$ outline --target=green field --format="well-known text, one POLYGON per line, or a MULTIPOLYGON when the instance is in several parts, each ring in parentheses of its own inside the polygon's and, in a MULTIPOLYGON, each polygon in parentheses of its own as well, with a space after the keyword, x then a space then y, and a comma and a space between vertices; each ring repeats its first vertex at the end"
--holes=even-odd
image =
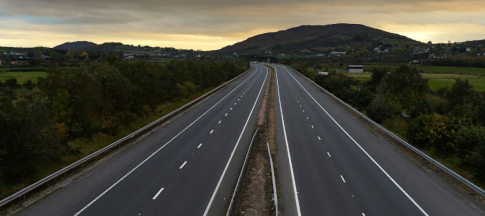
MULTIPOLYGON (((429 78, 429 85, 431 90, 435 90, 439 88, 442 88, 447 86, 451 88, 456 78, 467 79, 469 80, 470 84, 472 84, 474 90, 484 92, 485 90, 485 77, 480 78, 476 76, 469 75, 449 74, 437 74, 421 73, 424 78, 429 78)), ((363 82, 370 80, 372 73, 362 73, 360 74, 347 74, 347 75, 355 78, 363 82)))
POLYGON ((5 80, 11 78, 17 78, 17 83, 22 84, 24 84, 27 80, 31 80, 32 82, 36 83, 39 77, 43 77, 47 75, 47 73, 45 72, 1 72, 0 70, 0 80, 4 81, 5 80))

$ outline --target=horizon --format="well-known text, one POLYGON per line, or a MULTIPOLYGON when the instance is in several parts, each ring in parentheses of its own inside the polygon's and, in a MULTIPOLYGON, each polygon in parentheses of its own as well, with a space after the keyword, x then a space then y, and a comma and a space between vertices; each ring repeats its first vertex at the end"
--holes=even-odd
POLYGON ((451 41, 460 42, 484 39, 485 25, 481 19, 485 14, 485 2, 470 0, 448 0, 441 2, 412 0, 405 3, 397 1, 369 0, 363 1, 347 0, 341 1, 329 0, 323 1, 307 0, 296 3, 287 0, 263 2, 254 1, 234 2, 211 0, 204 2, 185 0, 175 2, 167 1, 142 0, 136 3, 124 0, 118 1, 98 1, 88 0, 81 3, 73 1, 31 0, 12 1, 0 0, 0 19, 3 30, 0 34, 0 46, 11 47, 53 47, 67 42, 87 41, 99 44, 106 42, 120 42, 124 44, 143 45, 208 51, 216 50, 245 40, 250 37, 265 33, 279 31, 303 25, 325 25, 339 23, 360 24, 385 31, 402 35, 417 41, 438 43, 451 41))

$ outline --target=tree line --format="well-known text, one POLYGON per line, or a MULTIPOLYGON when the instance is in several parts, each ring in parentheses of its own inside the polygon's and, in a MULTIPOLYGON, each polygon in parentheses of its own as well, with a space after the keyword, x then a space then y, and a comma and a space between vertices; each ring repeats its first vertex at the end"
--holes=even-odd
POLYGON ((47 70, 47 76, 38 80, 38 89, 19 92, 9 86, 0 87, 0 174, 0 178, 8 182, 14 182, 33 175, 37 172, 39 168, 47 163, 54 163, 60 160, 62 156, 79 154, 79 149, 73 149, 67 142, 76 139, 91 139, 96 132, 115 135, 121 126, 130 124, 137 118, 153 113, 161 103, 187 97, 204 89, 216 86, 235 77, 248 69, 249 65, 247 61, 220 58, 208 60, 174 60, 165 65, 139 60, 129 62, 115 56, 109 56, 98 61, 89 63, 77 68, 70 68, 53 66, 47 70))
MULTIPOLYGON (((315 70, 306 67, 305 63, 295 63, 291 66, 349 104, 358 109, 376 122, 387 125, 402 125, 403 130, 399 132, 406 136, 411 144, 421 147, 442 158, 455 158, 460 161, 460 165, 471 168, 478 179, 485 180, 485 93, 475 92, 467 80, 457 79, 451 88, 446 87, 434 91, 430 91, 427 79, 423 78, 416 69, 404 65, 394 70, 383 68, 374 68, 371 79, 365 83, 341 73, 330 72, 327 76, 318 74, 315 70)), ((389 129, 400 129, 397 127, 389 129)))
POLYGON ((465 67, 485 67, 485 57, 474 57, 470 56, 460 57, 455 57, 454 56, 450 57, 441 59, 435 59, 430 63, 434 66, 446 66, 465 67))

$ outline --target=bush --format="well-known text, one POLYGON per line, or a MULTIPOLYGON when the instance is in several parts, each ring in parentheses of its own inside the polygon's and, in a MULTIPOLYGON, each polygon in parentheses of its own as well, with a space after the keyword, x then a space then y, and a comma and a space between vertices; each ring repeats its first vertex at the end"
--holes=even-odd
POLYGON ((33 82, 30 80, 28 80, 22 85, 29 90, 32 90, 34 86, 33 82))
POLYGON ((400 111, 395 102, 391 99, 378 96, 378 97, 371 102, 367 108, 367 115, 373 120, 378 123, 382 123, 383 121, 384 120, 392 116, 392 115, 396 115, 400 113, 400 111))
POLYGON ((461 127, 455 137, 455 148, 458 156, 476 172, 476 177, 480 179, 485 179, 485 128, 480 125, 470 125, 461 127))
POLYGON ((15 78, 10 78, 6 80, 5 79, 5 84, 7 87, 16 88, 18 87, 17 79, 15 78))
POLYGON ((413 119, 423 114, 430 114, 434 111, 433 110, 431 106, 425 98, 424 97, 420 99, 411 112, 410 117, 410 119, 413 119))
POLYGON ((475 109, 476 117, 477 119, 477 123, 482 125, 485 126, 485 101, 482 99, 478 104, 475 109))
POLYGON ((353 93, 352 97, 353 99, 352 101, 355 106, 360 110, 362 110, 366 108, 374 99, 375 95, 367 88, 363 88, 358 91, 354 91, 351 93, 353 93))
POLYGON ((433 111, 441 115, 447 115, 451 110, 451 108, 448 101, 444 98, 435 96, 428 95, 428 101, 433 109, 433 111))
POLYGON ((462 119, 450 118, 434 113, 419 116, 410 122, 408 129, 407 135, 411 143, 421 146, 429 147, 433 147, 439 155, 444 157, 451 156, 455 151, 455 144, 453 139, 461 126, 469 124, 470 120, 462 119))

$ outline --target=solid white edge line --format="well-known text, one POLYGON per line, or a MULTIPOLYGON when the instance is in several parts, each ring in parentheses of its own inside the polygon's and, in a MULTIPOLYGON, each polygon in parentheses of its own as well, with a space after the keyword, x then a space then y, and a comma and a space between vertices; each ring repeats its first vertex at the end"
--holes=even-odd
POLYGON ((290 167, 290 171, 292 179, 293 188, 294 192, 295 200, 297 211, 298 216, 301 216, 299 201, 297 193, 296 184, 294 174, 289 146, 286 133, 284 118, 282 108, 280 95, 279 86, 279 80, 277 71, 276 67, 274 67, 277 80, 278 98, 279 103, 280 107, 280 111, 282 120, 283 129, 288 156, 290 167))
POLYGON ((158 196, 164 189, 163 186, 156 194, 152 199, 155 200, 158 196))
POLYGON ((318 139, 321 140, 321 139, 318 135, 318 139))
POLYGON ((285 69, 292 77, 315 102, 332 120, 359 148, 363 151, 378 168, 396 185, 401 191, 424 215, 428 216, 428 214, 411 198, 391 176, 373 159, 363 148, 363 147, 354 140, 337 122, 316 100, 301 84, 284 66, 285 69))
POLYGON ((228 113, 226 113, 225 115, 226 117, 228 113))
POLYGON ((269 74, 267 68, 266 69, 266 76, 261 87, 257 97, 249 115, 241 133, 232 152, 228 161, 225 167, 217 185, 213 194, 205 211, 203 215, 206 216, 209 210, 217 192, 223 179, 226 172, 234 154, 242 137, 242 136, 247 125, 252 114, 260 96, 263 88, 265 86, 266 80, 269 74))
POLYGON ((221 123, 221 119, 218 123, 219 125, 221 123))
POLYGON ((178 168, 181 169, 186 165, 187 161, 186 161, 178 168))
POLYGON ((199 148, 202 146, 202 143, 198 145, 200 146, 196 147, 199 148))
POLYGON ((119 183, 147 161, 153 156, 170 143, 186 130, 206 114, 222 101, 249 79, 255 74, 256 74, 258 70, 256 70, 252 75, 242 82, 230 92, 210 108, 190 124, 170 140, 161 147, 154 152, 148 157, 135 167, 131 170, 102 193, 93 200, 74 215, 75 216, 79 215, 80 214, 95 202, 119 183))
POLYGON ((214 130, 211 130, 210 134, 212 134, 214 130))
POLYGON ((331 156, 329 152, 328 151, 327 153, 330 158, 331 156))
POLYGON ((342 179, 345 184, 346 182, 343 176, 341 174, 340 176, 342 179))

